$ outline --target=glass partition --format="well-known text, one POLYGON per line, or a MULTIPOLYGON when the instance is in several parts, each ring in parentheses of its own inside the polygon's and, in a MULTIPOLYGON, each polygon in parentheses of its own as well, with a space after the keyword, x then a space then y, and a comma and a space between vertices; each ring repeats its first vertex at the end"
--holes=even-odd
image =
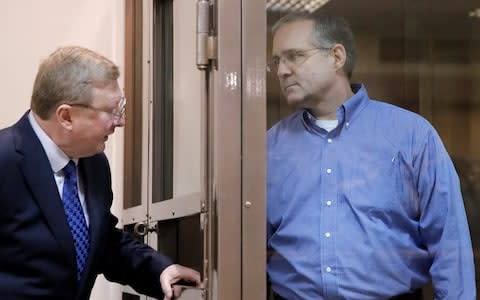
MULTIPOLYGON (((371 98, 389 102, 420 114, 427 118, 438 131, 459 173, 474 249, 477 274, 477 291, 479 278, 480 260, 480 134, 480 47, 480 4, 473 0, 452 2, 435 0, 417 1, 398 0, 378 1, 331 0, 324 3, 318 10, 343 16, 349 21, 355 34, 358 56, 357 63, 351 81, 365 84, 371 98)), ((287 104, 280 91, 276 74, 267 73, 267 120, 269 128, 280 119, 293 111, 287 104)), ((267 4, 268 29, 282 16, 293 10, 293 6, 283 12, 274 11, 275 5, 267 4)), ((267 57, 271 55, 272 35, 267 32, 267 57)), ((431 299, 430 292, 426 290, 425 299, 431 299)))

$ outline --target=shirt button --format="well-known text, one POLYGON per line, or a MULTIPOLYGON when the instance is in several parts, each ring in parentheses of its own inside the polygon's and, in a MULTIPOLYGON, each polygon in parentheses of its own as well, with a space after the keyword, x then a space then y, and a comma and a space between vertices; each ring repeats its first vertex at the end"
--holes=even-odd
POLYGON ((348 122, 346 122, 346 127, 349 127, 350 123, 348 122))
POLYGON ((332 271, 331 267, 326 267, 325 271, 326 269, 326 272, 330 273, 332 271))
POLYGON ((327 202, 326 200, 326 205, 329 206, 331 206, 332 202, 333 201, 328 200, 327 202))
POLYGON ((332 169, 329 168, 325 171, 329 174, 332 173, 332 169))
POLYGON ((330 138, 328 139, 327 140, 328 143, 332 143, 332 139, 330 138))
POLYGON ((325 237, 330 237, 331 235, 331 233, 330 232, 326 232, 325 235, 325 237))

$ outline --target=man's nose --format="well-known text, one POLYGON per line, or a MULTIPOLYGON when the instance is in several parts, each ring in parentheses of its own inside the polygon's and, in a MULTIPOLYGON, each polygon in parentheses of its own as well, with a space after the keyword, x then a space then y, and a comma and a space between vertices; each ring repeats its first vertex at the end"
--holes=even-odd
POLYGON ((277 76, 279 76, 279 77, 287 75, 291 73, 292 71, 288 63, 285 59, 281 58, 279 62, 277 72, 277 76))
POLYGON ((117 127, 124 127, 125 125, 125 116, 120 117, 122 118, 115 118, 114 121, 114 126, 117 127))

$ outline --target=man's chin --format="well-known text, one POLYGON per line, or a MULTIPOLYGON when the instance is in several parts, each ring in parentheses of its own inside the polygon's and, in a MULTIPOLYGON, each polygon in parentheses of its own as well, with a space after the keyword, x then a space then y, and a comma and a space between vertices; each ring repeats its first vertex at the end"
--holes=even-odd
POLYGON ((106 147, 106 143, 104 142, 102 143, 100 143, 97 149, 98 149, 97 153, 99 153, 104 152, 104 151, 106 147))
POLYGON ((293 107, 298 108, 302 107, 303 101, 304 103, 303 98, 291 96, 289 97, 287 97, 287 104, 293 107))
POLYGON ((105 151, 106 145, 104 141, 103 143, 99 143, 95 149, 94 150, 92 149, 91 153, 87 156, 93 156, 97 154, 101 153, 105 151))

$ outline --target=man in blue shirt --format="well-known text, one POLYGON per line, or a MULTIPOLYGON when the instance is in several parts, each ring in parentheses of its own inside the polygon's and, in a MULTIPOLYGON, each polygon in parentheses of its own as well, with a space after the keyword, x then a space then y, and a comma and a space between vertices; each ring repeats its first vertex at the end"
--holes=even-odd
POLYGON ((447 152, 434 128, 421 116, 392 105, 370 99, 364 86, 350 83, 355 57, 353 35, 349 26, 342 18, 326 15, 288 15, 277 22, 274 29, 272 60, 268 68, 277 74, 283 92, 289 104, 300 109, 279 122, 268 131, 268 192, 267 241, 269 253, 267 271, 276 299, 421 299, 421 288, 431 281, 436 299, 476 300, 475 278, 471 242, 457 174, 447 152))

